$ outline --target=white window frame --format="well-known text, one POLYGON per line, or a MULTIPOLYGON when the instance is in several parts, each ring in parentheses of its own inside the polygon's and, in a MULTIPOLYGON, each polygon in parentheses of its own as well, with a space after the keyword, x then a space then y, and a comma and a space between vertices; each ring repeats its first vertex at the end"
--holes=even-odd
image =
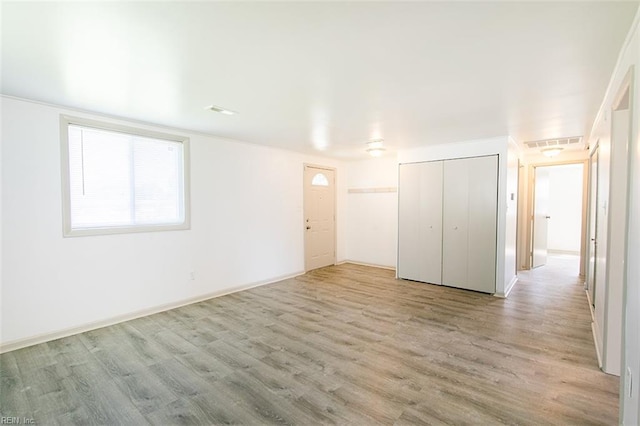
POLYGON ((63 224, 63 237, 69 237, 116 234, 162 231, 186 230, 190 229, 190 141, 188 137, 184 137, 111 123, 76 117, 60 115, 61 164, 62 202, 63 224), (69 148, 69 125, 75 125, 109 131, 182 143, 183 149, 183 179, 184 219, 183 223, 175 224, 131 225, 72 229, 71 218, 70 173, 69 148))

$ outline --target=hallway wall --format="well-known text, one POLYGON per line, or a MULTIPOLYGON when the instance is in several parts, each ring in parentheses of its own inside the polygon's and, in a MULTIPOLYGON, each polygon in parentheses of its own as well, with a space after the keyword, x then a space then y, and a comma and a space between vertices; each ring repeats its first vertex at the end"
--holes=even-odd
POLYGON ((607 274, 607 281, 603 283, 607 304, 603 306, 596 306, 596 335, 599 340, 596 345, 603 353, 605 371, 610 370, 606 364, 607 359, 621 364, 621 415, 620 422, 625 425, 637 425, 640 420, 640 366, 640 335, 638 328, 640 321, 640 228, 637 218, 640 217, 640 116, 639 111, 640 87, 638 76, 640 69, 640 10, 638 12, 619 57, 589 139, 592 149, 599 144, 605 169, 601 169, 602 179, 599 183, 606 206, 605 216, 610 206, 609 190, 627 195, 622 221, 609 221, 605 229, 607 238, 611 233, 611 227, 623 227, 627 247, 617 256, 605 251, 599 258, 598 268, 615 268, 623 272, 623 281, 609 280, 611 274, 607 274), (611 117, 615 99, 626 76, 631 76, 631 119, 628 146, 614 145, 611 141, 611 117), (611 181, 609 170, 622 168, 628 171, 626 182, 614 186, 611 181), (607 338, 608 334, 622 332, 622 341, 615 342, 607 338))

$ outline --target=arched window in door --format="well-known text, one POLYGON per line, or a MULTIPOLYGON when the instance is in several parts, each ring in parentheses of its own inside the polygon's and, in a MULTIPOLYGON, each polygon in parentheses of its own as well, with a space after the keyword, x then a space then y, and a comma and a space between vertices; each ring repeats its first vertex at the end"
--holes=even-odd
POLYGON ((322 173, 318 173, 313 176, 311 184, 314 186, 329 186, 329 182, 326 176, 322 173))

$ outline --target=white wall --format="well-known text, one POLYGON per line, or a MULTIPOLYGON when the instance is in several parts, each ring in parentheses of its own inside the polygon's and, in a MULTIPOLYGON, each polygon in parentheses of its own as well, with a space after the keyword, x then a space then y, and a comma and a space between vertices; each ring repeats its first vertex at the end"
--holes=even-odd
POLYGON ((299 274, 304 271, 302 182, 303 162, 337 167, 337 258, 344 261, 346 254, 346 169, 341 162, 175 130, 138 125, 133 126, 190 136, 192 230, 70 238, 62 238, 59 115, 66 114, 107 121, 113 120, 15 99, 2 97, 2 283, 1 342, 4 347, 37 341, 39 336, 49 336, 128 317, 136 313, 299 274), (196 279, 189 281, 189 271, 194 271, 196 279))
POLYGON ((347 259, 352 262, 396 268, 397 236, 397 193, 398 171, 397 159, 395 155, 386 156, 348 163, 348 179, 347 252, 347 259))
MULTIPOLYGON (((610 170, 622 168, 628 170, 628 177, 625 184, 612 187, 612 191, 625 192, 627 196, 624 222, 613 221, 607 224, 607 236, 616 234, 615 230, 611 231, 611 226, 624 226, 626 221, 626 247, 621 254, 605 253, 604 259, 599 259, 598 267, 616 265, 626 272, 621 281, 606 281, 606 288, 607 306, 601 306, 595 321, 600 321, 599 328, 610 331, 615 328, 618 333, 623 326, 623 348, 615 344, 608 348, 604 347, 605 354, 609 359, 622 356, 620 399, 621 399, 621 423, 627 425, 637 425, 640 421, 640 396, 639 392, 640 374, 640 299, 640 222, 640 144, 640 109, 638 101, 640 97, 640 87, 638 76, 640 69, 640 54, 639 11, 636 15, 634 22, 622 49, 590 138, 592 149, 598 139, 605 154, 604 162, 606 167, 600 174, 602 178, 601 187, 607 194, 605 201, 610 202, 608 190, 613 181, 610 177, 610 170), (631 136, 626 152, 619 152, 620 146, 611 147, 611 116, 614 99, 626 75, 633 66, 632 91, 631 136)), ((613 199, 612 209, 619 204, 613 199)), ((617 216, 618 212, 611 212, 612 217, 617 216)), ((616 244, 621 242, 617 239, 612 243, 616 244)))
POLYGON ((576 254, 580 253, 581 244, 583 195, 583 164, 564 165, 545 167, 549 172, 549 213, 550 219, 548 223, 548 250, 553 251, 572 252, 576 254))
POLYGON ((437 160, 499 154, 498 209, 496 279, 496 295, 505 297, 518 279, 515 273, 515 255, 516 239, 513 229, 516 225, 516 209, 517 203, 507 202, 508 195, 507 188, 515 188, 514 183, 517 179, 517 161, 513 160, 516 152, 509 153, 509 138, 505 136, 495 138, 421 147, 398 152, 398 163, 405 163, 437 160), (507 241, 507 229, 509 229, 509 241, 507 241))
POLYGON ((515 284, 517 279, 517 237, 519 188, 519 162, 521 155, 520 149, 517 144, 513 139, 509 138, 506 169, 507 169, 506 184, 505 194, 502 195, 505 200, 506 211, 505 226, 504 267, 505 271, 504 275, 505 279, 505 296, 509 293, 515 284))
POLYGON ((633 92, 634 108, 632 118, 632 135, 629 145, 629 162, 627 224, 627 250, 625 258, 626 266, 626 285, 623 303, 624 314, 623 331, 624 350, 623 355, 623 371, 621 387, 621 420, 624 425, 635 425, 640 424, 640 330, 640 261, 640 208, 640 121, 639 117, 640 105, 640 80, 637 74, 640 70, 640 34, 638 30, 638 19, 636 19, 635 31, 629 47, 625 53, 635 66, 636 73, 633 92), (631 381, 633 375, 633 389, 630 393, 631 381))
POLYGON ((619 121, 614 119, 613 105, 614 99, 629 68, 630 64, 619 63, 615 77, 612 81, 592 131, 589 142, 592 152, 597 148, 599 154, 597 219, 598 225, 595 285, 594 326, 597 349, 602 357, 602 370, 610 374, 621 375, 623 304, 625 257, 624 252, 626 233, 627 163, 628 155, 626 141, 612 139, 612 126, 620 127, 619 121))

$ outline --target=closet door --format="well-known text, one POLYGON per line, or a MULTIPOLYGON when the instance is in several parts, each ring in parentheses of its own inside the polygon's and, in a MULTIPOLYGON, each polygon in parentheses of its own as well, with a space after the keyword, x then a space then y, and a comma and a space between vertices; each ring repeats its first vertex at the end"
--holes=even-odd
POLYGON ((399 188, 399 233, 398 256, 398 277, 401 278, 437 284, 441 284, 442 248, 442 161, 407 164, 400 165, 399 188))
POLYGON ((455 287, 495 294, 496 265, 498 160, 497 156, 488 156, 444 161, 443 171, 443 251, 442 284, 455 287))

